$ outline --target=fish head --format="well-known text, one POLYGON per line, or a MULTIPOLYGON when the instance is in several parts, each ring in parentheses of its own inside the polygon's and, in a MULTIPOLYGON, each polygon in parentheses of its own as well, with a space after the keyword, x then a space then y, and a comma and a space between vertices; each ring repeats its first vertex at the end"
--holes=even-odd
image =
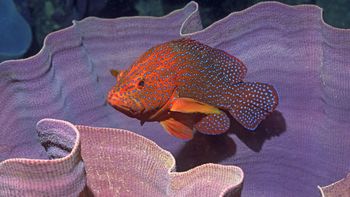
POLYGON ((174 89, 174 83, 171 83, 172 77, 163 73, 164 69, 146 69, 150 67, 143 68, 138 65, 134 65, 129 69, 125 71, 111 73, 116 77, 117 81, 116 85, 109 91, 107 101, 112 107, 128 116, 141 120, 141 122, 146 121, 160 110, 167 102, 170 98, 174 89))

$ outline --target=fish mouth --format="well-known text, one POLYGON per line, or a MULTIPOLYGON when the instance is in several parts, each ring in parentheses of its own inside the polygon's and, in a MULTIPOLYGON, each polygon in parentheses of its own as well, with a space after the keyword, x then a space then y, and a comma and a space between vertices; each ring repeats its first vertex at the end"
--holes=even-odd
POLYGON ((140 117, 142 117, 144 110, 145 110, 140 103, 138 103, 136 99, 130 98, 132 103, 134 104, 129 103, 129 105, 128 105, 122 101, 122 98, 113 96, 111 93, 107 100, 107 103, 113 107, 113 108, 122 113, 130 117, 140 119, 140 117))
POLYGON ((130 117, 134 118, 138 116, 138 112, 132 109, 127 107, 128 106, 122 105, 116 105, 110 104, 111 106, 120 112, 121 112, 130 117))

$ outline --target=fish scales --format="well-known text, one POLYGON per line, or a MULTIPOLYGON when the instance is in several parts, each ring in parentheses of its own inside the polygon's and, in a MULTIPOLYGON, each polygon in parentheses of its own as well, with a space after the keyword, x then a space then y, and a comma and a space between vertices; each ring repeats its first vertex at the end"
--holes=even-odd
POLYGON ((142 125, 145 121, 159 121, 166 131, 179 138, 188 139, 193 136, 193 129, 208 134, 217 134, 225 132, 230 126, 230 120, 226 114, 228 113, 247 129, 254 130, 262 120, 266 118, 278 106, 278 96, 276 91, 271 85, 257 82, 243 82, 247 69, 240 60, 222 50, 213 48, 191 39, 180 39, 161 44, 153 47, 140 56, 126 71, 116 72, 117 84, 109 91, 108 101, 113 107, 129 116, 139 119, 142 125))
POLYGON ((236 58, 221 50, 210 47, 193 40, 183 39, 174 41, 169 44, 177 53, 184 54, 188 54, 181 65, 176 65, 172 70, 177 70, 177 74, 179 79, 177 86, 179 87, 179 96, 188 97, 213 105, 221 107, 228 106, 232 102, 230 98, 222 99, 222 94, 226 88, 242 81, 246 74, 247 70, 244 64, 236 58))

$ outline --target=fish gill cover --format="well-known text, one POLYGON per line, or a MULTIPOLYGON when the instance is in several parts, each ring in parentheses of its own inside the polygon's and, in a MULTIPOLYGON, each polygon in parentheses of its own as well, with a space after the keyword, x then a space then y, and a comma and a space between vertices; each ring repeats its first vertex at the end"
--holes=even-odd
MULTIPOLYGON (((61 187, 54 195, 61 195, 79 193, 87 182, 88 189, 84 191, 95 194, 102 190, 106 192, 137 191, 144 189, 140 184, 131 186, 120 179, 125 166, 116 165, 117 160, 140 161, 146 157, 157 163, 156 173, 143 165, 129 166, 131 170, 143 175, 150 174, 156 178, 139 177, 137 181, 149 184, 147 189, 158 188, 162 195, 190 195, 219 181, 225 182, 219 192, 222 196, 230 192, 239 192, 243 175, 239 168, 207 165, 182 173, 174 180, 171 172, 173 161, 166 153, 155 159, 149 154, 142 156, 129 147, 131 141, 140 146, 137 139, 145 140, 143 149, 153 152, 161 151, 142 137, 124 131, 99 128, 110 127, 130 130, 152 140, 175 156, 177 171, 184 171, 209 162, 240 166, 244 172, 244 185, 241 196, 314 196, 319 194, 318 185, 327 185, 344 177, 350 170, 350 131, 350 72, 348 55, 350 51, 350 30, 332 28, 323 22, 321 8, 312 5, 290 6, 272 2, 258 4, 243 11, 233 13, 202 31, 196 3, 191 2, 183 9, 176 11, 165 17, 129 17, 113 19, 86 18, 70 27, 51 34, 46 38, 44 47, 36 56, 22 60, 3 62, 0 66, 0 101, 1 105, 0 122, 2 126, 0 134, 0 187, 3 194, 19 194, 29 189, 33 192, 47 192, 56 187, 61 187), (106 104, 106 94, 115 82, 108 71, 113 68, 125 69, 141 54, 154 45, 184 36, 190 37, 203 43, 235 55, 247 65, 247 80, 268 83, 277 89, 280 99, 278 109, 252 133, 235 124, 228 133, 216 136, 195 135, 191 141, 181 141, 166 134, 158 124, 150 122, 141 127, 136 121, 117 112, 106 104), (50 172, 52 182, 45 180, 46 187, 35 187, 27 182, 17 185, 20 180, 42 180, 37 172, 50 172), (209 172, 216 174, 214 182, 196 178, 209 172), (89 125, 75 127, 69 123, 56 120, 40 121, 36 132, 35 123, 44 118, 52 118, 65 120, 77 125, 89 125), (128 142, 128 146, 118 146, 118 136, 128 142), (78 146, 78 129, 81 133, 81 158, 78 146), (101 176, 97 171, 104 168, 108 173, 101 176), (105 148, 98 144, 110 138, 105 148), (228 174, 237 175, 232 177, 223 176, 228 174), (81 173, 84 167, 87 174, 81 173), (20 168, 22 173, 15 173, 20 168)), ((203 195, 216 193, 208 188, 203 195)))

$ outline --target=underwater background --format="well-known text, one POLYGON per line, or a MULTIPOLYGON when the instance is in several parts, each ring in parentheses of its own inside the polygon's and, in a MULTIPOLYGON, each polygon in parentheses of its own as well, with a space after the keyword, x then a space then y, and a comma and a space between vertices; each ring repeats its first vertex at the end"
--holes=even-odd
MULTIPOLYGON (((20 43, 16 42, 19 46, 12 50, 23 50, 23 48, 28 48, 26 53, 21 57, 29 57, 37 53, 41 48, 45 37, 48 33, 70 26, 73 20, 78 20, 90 16, 94 16, 104 18, 113 18, 125 16, 162 16, 176 9, 184 7, 191 0, 180 0, 176 1, 166 0, 103 0, 99 1, 89 0, 34 0, 28 1, 18 0, 14 0, 15 6, 18 11, 29 25, 32 33, 32 39, 27 39, 20 43), (24 42, 28 42, 27 46, 23 46, 24 42)), ((325 21, 330 25, 341 28, 350 28, 350 0, 336 0, 332 1, 324 0, 280 0, 279 2, 285 3, 290 5, 307 4, 315 4, 324 9, 323 16, 325 21)), ((232 12, 242 10, 264 0, 249 0, 245 1, 229 0, 223 0, 219 1, 213 0, 202 0, 198 2, 203 26, 206 27, 231 13, 232 12)), ((16 32, 9 30, 12 28, 4 28, 0 31, 4 34, 10 34, 10 36, 25 37, 30 37, 30 31, 25 32, 21 31, 16 32)), ((5 0, 0 3, 0 7, 5 7, 1 4, 10 4, 12 0, 5 0)), ((1 49, 1 46, 9 46, 0 43, 0 52, 7 49, 1 49)), ((19 55, 12 55, 13 59, 19 55)), ((1 16, 7 12, 2 12, 1 16)), ((0 61, 5 58, 0 57, 0 61)), ((15 54, 22 52, 13 52, 15 54)), ((10 59, 10 57, 4 59, 10 59)))
MULTIPOLYGON (((142 15, 164 15, 190 1, 177 1, 171 4, 161 1, 146 2, 142 1, 23 1, 1 0, 0 5, 1 25, 0 54, 10 59, 33 56, 42 47, 41 52, 31 58, 15 61, 8 61, 0 63, 0 124, 2 128, 0 135, 0 196, 5 196, 2 192, 20 190, 24 192, 27 185, 32 186, 33 180, 38 180, 38 185, 45 186, 59 194, 44 173, 29 174, 53 166, 53 171, 66 176, 60 191, 69 192, 71 187, 79 193, 87 180, 92 191, 100 191, 100 184, 108 190, 102 179, 97 179, 104 171, 107 179, 114 172, 113 186, 122 186, 119 173, 130 175, 130 169, 143 176, 154 172, 160 180, 174 176, 169 171, 176 162, 178 181, 157 181, 163 191, 167 191, 166 184, 174 184, 174 193, 184 179, 193 184, 196 174, 190 169, 208 162, 240 166, 244 172, 243 196, 319 196, 318 186, 326 186, 345 177, 349 171, 350 107, 350 59, 350 30, 331 28, 323 23, 319 7, 313 6, 290 7, 277 3, 261 3, 242 12, 236 12, 254 4, 241 1, 242 7, 234 2, 199 1, 201 17, 205 27, 232 12, 236 13, 201 31, 197 4, 193 2, 163 18, 135 17, 125 17, 109 20, 98 18, 81 19, 88 16, 111 17, 142 15), (278 89, 281 100, 278 110, 257 129, 256 134, 247 132, 238 127, 224 135, 216 136, 196 135, 192 141, 184 142, 173 138, 163 131, 159 124, 146 124, 142 126, 104 104, 107 91, 116 82, 109 72, 110 68, 123 69, 143 52, 154 45, 186 34, 197 40, 236 55, 249 66, 247 80, 271 83, 278 89), (134 158, 129 156, 130 149, 144 150, 152 145, 136 133, 148 138, 175 156, 165 156, 164 151, 153 146, 149 154, 134 154, 140 163, 146 158, 152 158, 163 165, 157 166, 163 173, 138 168, 134 158), (125 157, 111 157, 120 138, 126 147, 125 157), (115 128, 123 128, 134 132, 121 132, 114 129, 102 129, 71 125, 73 124, 115 128), (22 157, 29 158, 25 169, 16 164, 23 162, 22 157), (22 180, 24 175, 28 177, 27 184, 18 185, 18 180, 22 180), (80 142, 78 133, 81 134, 81 153, 77 148, 80 142), (70 169, 77 169, 73 177, 70 169), (21 168, 21 174, 13 166, 21 168), (91 184, 91 180, 97 180, 96 184, 91 184), (72 20, 78 21, 72 26, 72 20), (87 168, 87 177, 83 174, 87 168), (11 184, 2 187, 11 180, 11 184), (112 133, 117 136, 111 139, 112 133)), ((337 27, 347 28, 348 12, 349 3, 345 1, 330 3, 328 8, 318 1, 297 3, 313 3, 323 7, 326 22, 337 27), (329 12, 338 16, 331 23, 327 18, 329 12)), ((127 179, 134 191, 142 193, 144 180, 127 179)), ((208 184, 206 179, 200 178, 196 188, 201 191, 208 184)), ((54 184, 58 174, 52 173, 50 179, 54 184)), ((238 173, 238 183, 242 183, 242 173, 238 173)), ((281 1, 293 5, 298 2, 281 1)), ((226 169, 222 173, 230 174, 226 169)))

